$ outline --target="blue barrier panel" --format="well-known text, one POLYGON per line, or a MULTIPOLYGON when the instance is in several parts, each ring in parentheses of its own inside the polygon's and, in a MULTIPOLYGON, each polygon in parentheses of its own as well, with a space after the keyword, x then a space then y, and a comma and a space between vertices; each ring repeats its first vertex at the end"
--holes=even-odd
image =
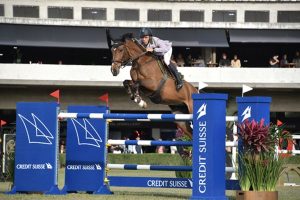
POLYGON ((245 121, 247 119, 251 122, 253 118, 255 121, 259 121, 263 118, 265 120, 265 124, 269 125, 270 121, 270 109, 271 97, 260 97, 254 96, 256 97, 238 97, 237 96, 236 101, 238 105, 238 121, 241 122, 245 121))
MULTIPOLYGON (((111 194, 107 186, 104 182, 105 177, 106 151, 106 135, 107 129, 105 120, 101 119, 87 119, 83 118, 77 119, 68 119, 67 124, 66 158, 66 163, 65 186, 62 192, 85 191, 92 192, 95 194, 111 194)), ((107 107, 101 106, 68 106, 68 112, 77 112, 100 113, 107 113, 107 107)))
POLYGON ((227 94, 193 94, 194 105, 193 108, 193 158, 193 186, 191 199, 207 199, 222 200, 227 199, 225 192, 225 144, 226 122, 226 106, 227 94))
POLYGON ((56 119, 58 112, 58 103, 32 103, 21 103, 17 103, 16 130, 17 128, 16 137, 15 162, 14 186, 8 194, 14 194, 17 192, 43 192, 46 194, 60 194, 57 184, 58 168, 57 169, 58 137, 58 124, 56 119))

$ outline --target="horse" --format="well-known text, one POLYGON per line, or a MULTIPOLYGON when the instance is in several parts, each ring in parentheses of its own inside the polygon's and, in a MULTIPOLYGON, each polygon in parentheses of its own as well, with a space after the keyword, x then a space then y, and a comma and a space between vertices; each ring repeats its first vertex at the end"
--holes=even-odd
MULTIPOLYGON (((111 71, 114 77, 118 75, 122 66, 126 66, 127 63, 132 63, 130 74, 132 80, 126 80, 122 83, 133 101, 134 100, 141 107, 145 108, 147 105, 140 95, 140 91, 150 99, 154 104, 163 104, 169 106, 173 114, 193 114, 193 106, 192 93, 198 93, 198 90, 185 80, 183 86, 180 90, 176 91, 175 79, 171 76, 166 67, 163 67, 163 61, 161 62, 153 53, 147 52, 145 48, 140 44, 138 40, 133 37, 133 34, 124 34, 120 40, 113 40, 110 35, 109 31, 107 31, 108 46, 110 47, 112 54, 112 58, 111 71)), ((181 128, 188 137, 192 138, 192 130, 189 123, 185 122, 176 122, 177 126, 181 128)))

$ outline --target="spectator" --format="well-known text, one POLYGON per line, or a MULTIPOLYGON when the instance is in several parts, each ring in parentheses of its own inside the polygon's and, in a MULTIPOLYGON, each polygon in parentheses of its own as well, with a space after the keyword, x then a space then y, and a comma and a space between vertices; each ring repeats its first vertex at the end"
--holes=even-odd
POLYGON ((128 145, 127 152, 129 154, 134 154, 135 152, 135 145, 128 145))
POLYGON ((191 67, 193 62, 193 59, 191 54, 189 54, 186 60, 186 62, 187 66, 191 67))
MULTIPOLYGON (((141 146, 139 145, 135 145, 135 149, 134 154, 143 154, 143 151, 141 146)), ((140 140, 140 137, 138 136, 137 135, 136 140, 140 140)))
POLYGON ((179 53, 176 59, 177 66, 180 67, 184 67, 185 66, 185 62, 181 53, 179 53))
MULTIPOLYGON (((163 146, 157 146, 156 153, 161 154, 163 154, 165 150, 165 147, 163 146)), ((162 141, 162 139, 159 139, 159 141, 162 141)))
POLYGON ((234 68, 240 68, 241 66, 240 58, 239 60, 237 55, 234 55, 234 57, 231 61, 231 66, 234 68))
POLYGON ((223 52, 222 57, 219 61, 219 67, 229 67, 231 65, 230 61, 227 57, 226 53, 224 53, 223 52))
POLYGON ((205 67, 205 63, 203 58, 200 56, 194 61, 194 67, 205 67))
POLYGON ((60 152, 61 154, 65 153, 65 141, 63 140, 61 140, 60 148, 60 152))
MULTIPOLYGON (((121 147, 123 151, 121 151, 125 154, 129 153, 128 152, 128 145, 123 144, 122 146, 121 144, 121 147)), ((123 138, 125 141, 128 140, 129 140, 125 135, 123 138)))
POLYGON ((270 67, 277 68, 279 67, 279 63, 280 63, 278 59, 279 56, 276 54, 269 60, 270 67))
POLYGON ((120 146, 116 145, 112 145, 111 148, 112 153, 115 154, 121 154, 122 152, 122 150, 120 146))
MULTIPOLYGON (((177 146, 170 146, 171 155, 172 154, 176 154, 177 152, 177 146)), ((176 141, 174 138, 172 141, 176 141)))
POLYGON ((280 61, 280 67, 286 67, 289 62, 288 62, 287 58, 287 54, 286 55, 285 53, 280 61))
POLYGON ((300 68, 300 55, 298 50, 295 55, 295 57, 294 57, 292 62, 295 63, 295 67, 298 68, 300 68))

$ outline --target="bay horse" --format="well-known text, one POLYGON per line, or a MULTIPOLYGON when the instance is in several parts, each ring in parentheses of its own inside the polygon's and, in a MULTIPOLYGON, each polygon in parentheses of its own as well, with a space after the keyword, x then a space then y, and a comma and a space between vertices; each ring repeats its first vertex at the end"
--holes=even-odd
MULTIPOLYGON (((183 87, 177 92, 174 78, 170 76, 170 74, 159 60, 153 53, 147 52, 145 48, 140 44, 138 40, 133 37, 133 34, 124 34, 120 40, 116 41, 111 38, 109 31, 107 31, 108 46, 111 48, 112 56, 111 73, 116 77, 119 73, 121 67, 129 63, 132 63, 130 74, 132 80, 125 80, 123 84, 131 98, 133 100, 141 106, 145 108, 147 105, 140 95, 140 91, 145 95, 149 97, 152 102, 158 104, 163 104, 169 106, 173 114, 193 114, 193 106, 192 93, 198 93, 198 90, 189 83, 190 82, 184 81, 183 87)), ((189 123, 185 122, 175 122, 181 128, 186 135, 192 138, 192 130, 189 123)))

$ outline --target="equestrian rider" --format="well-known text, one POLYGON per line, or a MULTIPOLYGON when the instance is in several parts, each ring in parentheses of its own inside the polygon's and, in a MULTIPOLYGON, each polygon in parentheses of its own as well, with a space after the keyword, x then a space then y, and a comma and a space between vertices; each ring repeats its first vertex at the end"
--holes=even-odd
POLYGON ((172 49, 172 43, 166 40, 162 40, 157 37, 154 37, 150 28, 142 28, 140 31, 140 43, 145 47, 148 52, 151 52, 158 56, 163 56, 164 61, 165 63, 169 68, 171 72, 174 76, 176 80, 176 89, 178 90, 182 88, 183 84, 181 77, 177 69, 176 64, 171 61, 172 49))

